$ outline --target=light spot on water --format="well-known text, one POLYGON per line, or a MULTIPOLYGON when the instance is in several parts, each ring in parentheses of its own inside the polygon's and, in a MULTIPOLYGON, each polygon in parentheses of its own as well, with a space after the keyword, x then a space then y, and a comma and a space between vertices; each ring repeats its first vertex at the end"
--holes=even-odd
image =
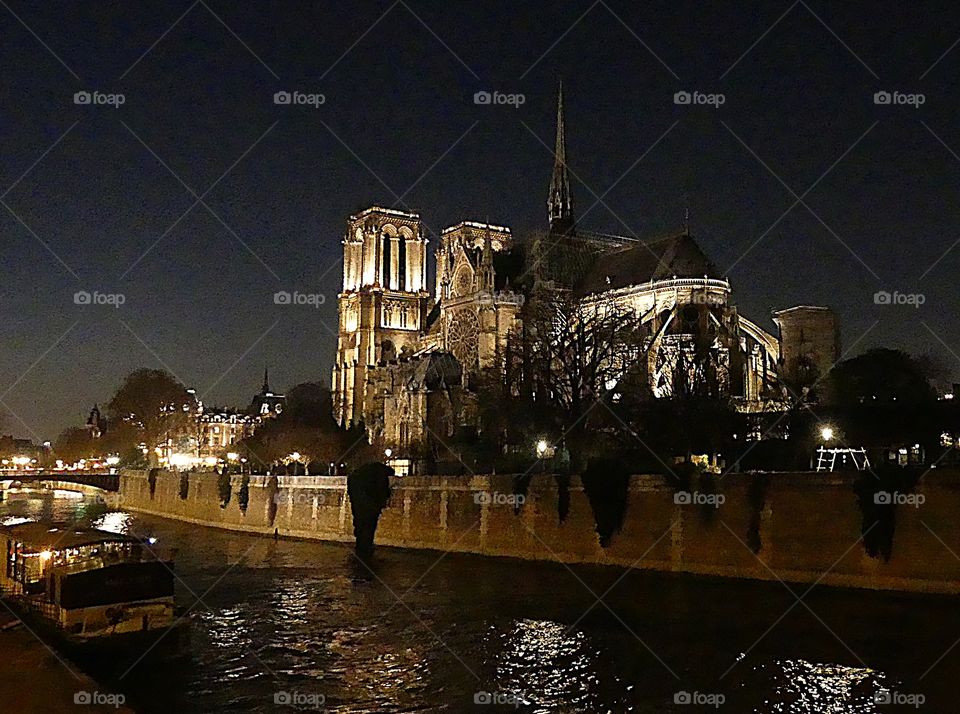
POLYGON ((810 662, 802 659, 787 659, 759 665, 752 670, 771 679, 772 695, 768 700, 768 709, 755 709, 756 712, 782 712, 786 714, 852 714, 878 712, 875 696, 878 691, 892 687, 896 684, 884 673, 870 668, 810 662))
POLYGON ((92 522, 93 527, 106 531, 121 534, 128 534, 130 530, 131 516, 129 513, 114 511, 105 514, 92 522))

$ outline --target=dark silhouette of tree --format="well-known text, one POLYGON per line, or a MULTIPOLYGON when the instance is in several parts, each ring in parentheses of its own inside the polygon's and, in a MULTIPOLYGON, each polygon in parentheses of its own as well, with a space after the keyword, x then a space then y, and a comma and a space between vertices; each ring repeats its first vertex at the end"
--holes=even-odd
POLYGON ((487 428, 496 429, 501 439, 520 436, 531 448, 533 436, 546 436, 556 443, 562 437, 569 451, 573 467, 578 468, 591 448, 591 431, 604 420, 604 408, 596 406, 599 400, 612 400, 620 380, 629 367, 639 359, 645 331, 632 311, 611 304, 585 302, 566 290, 540 289, 524 307, 522 326, 508 337, 503 384, 489 386, 486 394, 481 394, 480 415, 486 415, 487 428), (525 423, 528 432, 510 435, 511 430, 525 423))
POLYGON ((840 362, 828 375, 824 392, 825 403, 840 422, 844 440, 850 444, 870 446, 890 446, 918 443, 933 449, 938 443, 942 425, 938 423, 938 402, 936 393, 930 382, 925 366, 918 360, 900 351, 884 348, 876 348, 856 357, 840 362))
POLYGON ((364 450, 363 458, 369 458, 362 430, 342 430, 332 418, 332 398, 329 388, 318 382, 297 384, 287 392, 287 403, 281 415, 261 422, 254 434, 240 442, 237 449, 256 467, 266 467, 284 464, 292 472, 309 474, 319 472, 326 473, 329 463, 342 464, 349 456, 355 463, 359 458, 358 450, 364 450), (299 461, 292 461, 289 456, 295 453, 300 455, 299 461))
POLYGON ((69 464, 75 463, 82 459, 90 459, 95 456, 99 455, 99 444, 92 437, 88 429, 80 427, 69 427, 60 433, 55 442, 53 448, 55 456, 69 464))
POLYGON ((138 446, 141 442, 146 445, 151 465, 156 463, 155 447, 165 442, 169 438, 189 433, 195 416, 196 400, 179 381, 163 370, 139 369, 128 375, 107 406, 111 421, 123 423, 133 428, 123 432, 137 443, 126 444, 128 448, 138 446))

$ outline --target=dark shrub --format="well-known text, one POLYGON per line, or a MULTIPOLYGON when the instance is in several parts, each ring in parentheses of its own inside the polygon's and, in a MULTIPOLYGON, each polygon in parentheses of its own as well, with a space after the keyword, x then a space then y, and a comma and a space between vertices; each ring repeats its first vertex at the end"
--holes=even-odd
POLYGON ((242 513, 245 514, 247 510, 249 502, 249 490, 250 476, 245 474, 242 478, 240 488, 238 492, 238 505, 242 513))
POLYGON ((379 462, 371 462, 360 467, 348 475, 347 484, 352 513, 356 552, 361 557, 367 557, 373 553, 375 531, 381 513, 388 503, 391 493, 389 477, 393 475, 393 469, 379 462))
POLYGON ((582 477, 582 482, 593 512, 601 547, 607 547, 610 543, 613 535, 621 529, 626 511, 630 473, 625 464, 612 458, 594 458, 589 461, 582 477))
POLYGON ((220 503, 220 508, 225 509, 228 505, 231 499, 232 491, 231 478, 228 471, 225 467, 218 477, 218 492, 220 503))
POLYGON ((747 496, 750 518, 746 535, 746 543, 756 555, 762 550, 761 525, 762 515, 765 505, 768 482, 768 478, 763 474, 752 474, 748 475, 747 496))
POLYGON ((854 487, 862 517, 861 531, 865 552, 871 557, 889 561, 892 553, 895 525, 896 506, 890 497, 895 493, 908 493, 912 491, 918 479, 918 473, 884 463, 872 472, 868 471, 862 472, 855 482, 854 487))
POLYGON ((277 475, 274 475, 269 478, 267 485, 268 507, 268 522, 270 526, 274 525, 275 520, 278 508, 278 502, 279 484, 277 475))

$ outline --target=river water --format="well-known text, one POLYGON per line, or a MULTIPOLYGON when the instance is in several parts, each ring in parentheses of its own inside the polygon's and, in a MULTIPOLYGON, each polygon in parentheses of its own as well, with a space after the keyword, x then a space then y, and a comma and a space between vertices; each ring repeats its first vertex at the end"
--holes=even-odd
POLYGON ((815 587, 792 586, 793 594, 782 584, 742 582, 582 567, 381 548, 367 567, 343 545, 249 536, 112 510, 94 499, 21 491, 0 505, 0 518, 79 519, 107 529, 158 538, 158 544, 177 549, 177 601, 189 610, 192 632, 190 660, 175 666, 139 661, 137 653, 107 666, 77 662, 106 687, 125 694, 129 706, 144 713, 293 712, 698 712, 960 712, 960 645, 960 617, 955 599, 815 587))

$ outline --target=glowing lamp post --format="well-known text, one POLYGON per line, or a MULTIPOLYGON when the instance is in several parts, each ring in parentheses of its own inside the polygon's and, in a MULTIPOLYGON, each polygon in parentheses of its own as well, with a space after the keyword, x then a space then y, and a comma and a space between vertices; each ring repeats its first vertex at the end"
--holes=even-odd
POLYGON ((536 451, 538 459, 543 459, 549 447, 549 445, 546 440, 540 439, 536 444, 536 451))
POLYGON ((546 459, 553 456, 551 445, 546 440, 542 439, 537 441, 535 446, 537 458, 540 462, 541 466, 541 471, 545 473, 546 467, 546 459))
POLYGON ((298 475, 297 465, 301 460, 303 458, 301 452, 295 451, 290 454, 287 457, 288 460, 293 462, 294 466, 294 476, 298 475))

